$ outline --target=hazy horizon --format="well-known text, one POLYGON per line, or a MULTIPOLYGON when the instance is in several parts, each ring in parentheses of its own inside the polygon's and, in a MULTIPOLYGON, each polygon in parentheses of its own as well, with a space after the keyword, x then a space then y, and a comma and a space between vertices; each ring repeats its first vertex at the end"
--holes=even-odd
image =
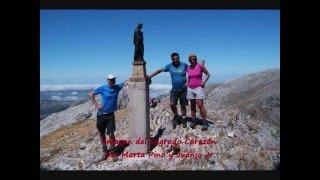
MULTIPOLYGON (((99 84, 107 82, 105 81, 105 77, 93 78, 85 78, 78 77, 80 78, 40 78, 40 83, 41 85, 54 84, 99 84)), ((237 74, 219 75, 212 74, 210 80, 209 78, 208 83, 221 83, 230 79, 238 77, 246 74, 240 73, 237 74)), ((161 74, 151 79, 152 80, 152 84, 171 84, 171 79, 170 74, 161 74)), ((117 83, 118 83, 122 82, 126 80, 126 78, 120 76, 119 78, 118 76, 117 83)))
MULTIPOLYGON (((92 87, 96 87, 98 86, 106 83, 105 77, 100 77, 102 78, 89 79, 91 78, 68 78, 46 79, 40 78, 40 90, 42 89, 41 87, 45 88, 51 86, 70 85, 70 89, 72 86, 77 87, 81 89, 81 85, 84 85, 92 87)), ((218 77, 214 74, 211 74, 211 76, 207 83, 209 84, 220 83, 249 74, 255 73, 266 70, 271 69, 279 69, 280 71, 280 68, 267 68, 269 69, 264 69, 259 71, 249 72, 251 73, 232 74, 218 77)), ((163 73, 159 75, 153 78, 152 77, 152 82, 151 86, 156 85, 170 85, 171 87, 171 78, 169 74, 167 74, 163 73)), ((120 83, 124 81, 126 79, 119 77, 121 78, 118 78, 116 83, 120 83)))

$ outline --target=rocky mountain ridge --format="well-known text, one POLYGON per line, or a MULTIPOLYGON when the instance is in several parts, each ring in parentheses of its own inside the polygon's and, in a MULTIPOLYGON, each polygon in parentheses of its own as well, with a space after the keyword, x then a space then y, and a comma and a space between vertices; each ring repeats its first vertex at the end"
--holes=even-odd
MULTIPOLYGON (((183 129, 181 125, 173 130, 171 126, 171 113, 168 96, 164 97, 156 107, 150 109, 150 137, 156 137, 160 141, 177 139, 183 142, 190 140, 212 139, 216 143, 208 144, 194 144, 182 143, 178 145, 178 154, 169 158, 171 144, 159 144, 152 149, 153 154, 165 154, 165 157, 127 157, 120 155, 117 162, 113 162, 109 159, 100 163, 101 149, 98 134, 95 125, 95 111, 91 102, 87 102, 68 109, 60 113, 53 114, 40 122, 40 154, 41 168, 46 169, 73 170, 198 170, 274 170, 280 165, 280 69, 272 69, 236 78, 216 86, 206 86, 207 97, 205 101, 205 106, 207 110, 208 121, 211 122, 209 128, 206 132, 201 131, 201 123, 192 130, 189 126, 183 129), (203 156, 212 152, 212 156, 203 156), (197 154, 203 155, 196 158, 197 154)), ((128 99, 123 99, 123 106, 116 113, 116 130, 115 135, 117 139, 128 139, 128 113, 125 103, 128 99)), ((187 107, 187 115, 190 116, 190 107, 187 107)), ((125 146, 122 151, 125 152, 125 146)))

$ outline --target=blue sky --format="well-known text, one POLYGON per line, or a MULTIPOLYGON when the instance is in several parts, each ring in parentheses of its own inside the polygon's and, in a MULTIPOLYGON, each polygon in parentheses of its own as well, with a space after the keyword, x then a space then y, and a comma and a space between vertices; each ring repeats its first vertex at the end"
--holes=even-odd
MULTIPOLYGON (((224 81, 237 76, 267 69, 280 67, 280 17, 279 10, 41 10, 40 15, 40 76, 41 84, 71 83, 104 83, 107 72, 117 74, 120 81, 127 79, 131 75, 134 48, 133 43, 133 32, 139 22, 143 23, 143 30, 144 36, 146 68, 148 74, 161 67, 171 62, 170 54, 175 51, 180 54, 181 60, 188 63, 187 58, 191 52, 197 54, 199 59, 206 59, 205 65, 212 75, 210 82, 224 81)), ((169 73, 163 73, 154 79, 153 82, 171 84, 169 73)))

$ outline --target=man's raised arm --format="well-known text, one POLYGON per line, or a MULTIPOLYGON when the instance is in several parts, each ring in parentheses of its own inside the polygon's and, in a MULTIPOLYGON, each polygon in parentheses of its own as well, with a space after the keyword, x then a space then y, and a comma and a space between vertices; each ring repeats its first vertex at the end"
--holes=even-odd
POLYGON ((161 68, 157 70, 147 77, 150 79, 155 76, 164 71, 164 68, 161 68))

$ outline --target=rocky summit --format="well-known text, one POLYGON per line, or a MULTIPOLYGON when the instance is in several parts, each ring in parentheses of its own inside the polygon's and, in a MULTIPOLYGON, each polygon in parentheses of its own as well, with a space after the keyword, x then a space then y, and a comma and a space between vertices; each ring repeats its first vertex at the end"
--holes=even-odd
MULTIPOLYGON (((118 160, 114 162, 111 157, 104 161, 99 161, 102 151, 96 126, 96 111, 93 104, 89 101, 52 115, 40 121, 40 168, 47 170, 276 170, 280 164, 280 69, 272 69, 240 77, 221 84, 205 86, 206 94, 205 105, 207 112, 207 119, 210 125, 207 131, 201 131, 201 116, 197 113, 198 124, 194 129, 189 127, 192 118, 188 118, 188 125, 186 129, 179 125, 174 130, 171 125, 172 115, 169 104, 169 97, 165 96, 155 105, 150 110, 150 129, 152 140, 152 151, 148 154, 131 154, 126 151, 128 142, 122 144, 118 141, 117 152, 118 160)), ((129 122, 127 105, 128 99, 125 90, 119 96, 118 110, 115 114, 116 118, 116 130, 115 135, 118 140, 128 140, 128 126, 129 122)), ((190 117, 190 106, 187 106, 187 116, 190 117)))

